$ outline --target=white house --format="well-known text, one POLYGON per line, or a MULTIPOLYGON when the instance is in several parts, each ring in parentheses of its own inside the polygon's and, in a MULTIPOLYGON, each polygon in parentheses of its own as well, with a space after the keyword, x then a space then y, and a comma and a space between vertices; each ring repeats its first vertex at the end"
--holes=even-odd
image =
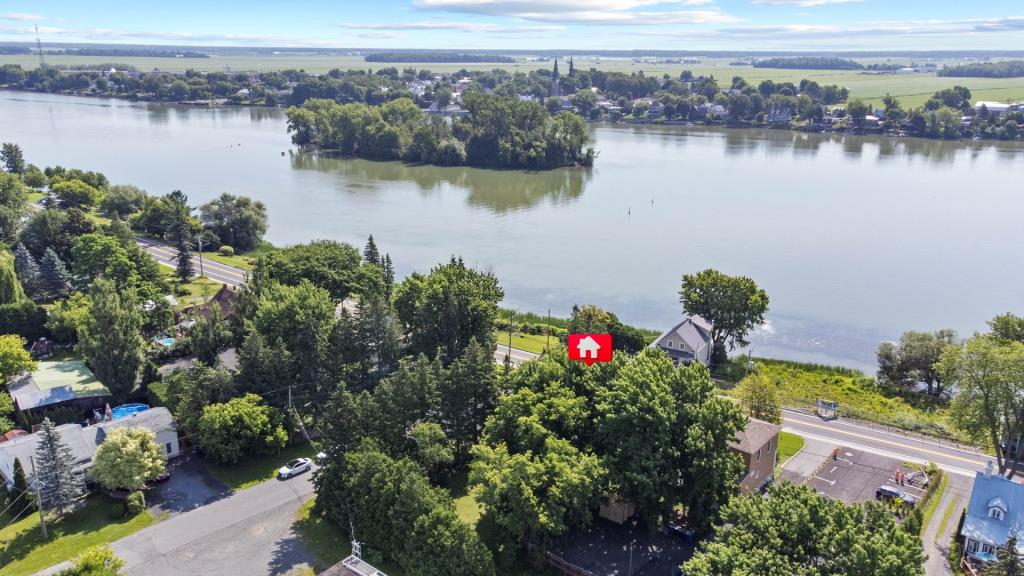
POLYGON ((601 346, 590 336, 581 339, 577 344, 580 359, 586 359, 588 358, 596 360, 598 359, 599 351, 601 346))
MULTIPOLYGON (((122 418, 85 427, 78 424, 65 424, 57 427, 63 442, 68 445, 76 459, 76 471, 88 474, 96 449, 113 429, 139 427, 146 428, 154 432, 157 444, 162 448, 165 457, 169 459, 180 455, 180 447, 175 423, 171 414, 166 407, 156 407, 122 418)), ((39 437, 37 433, 17 437, 0 445, 0 477, 9 488, 13 483, 15 458, 20 460, 27 475, 31 476, 30 458, 34 456, 39 437)))
POLYGON ((991 101, 979 101, 975 103, 975 110, 980 111, 982 107, 986 108, 989 114, 995 116, 1003 115, 1010 111, 1012 105, 1006 103, 991 101))
POLYGON ((668 354, 676 364, 682 363, 688 364, 696 360, 706 365, 710 364, 712 345, 711 335, 712 325, 706 320, 699 316, 690 316, 665 332, 652 342, 650 346, 660 348, 668 354))
POLYGON ((1021 539, 1018 543, 1018 553, 1024 554, 1024 492, 1024 485, 1011 481, 1000 475, 992 473, 991 461, 984 472, 977 472, 961 532, 964 539, 964 554, 973 560, 984 562, 995 560, 996 550, 1004 546, 1011 533, 1017 534, 1021 539))

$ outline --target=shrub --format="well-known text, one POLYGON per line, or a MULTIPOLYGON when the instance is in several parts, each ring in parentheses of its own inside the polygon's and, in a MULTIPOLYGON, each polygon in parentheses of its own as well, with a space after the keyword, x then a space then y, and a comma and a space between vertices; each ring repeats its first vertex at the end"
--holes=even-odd
POLYGON ((142 512, 145 508, 145 498, 143 492, 137 490, 130 493, 126 502, 128 513, 134 516, 142 512))
POLYGON ((232 256, 236 253, 233 247, 228 245, 221 245, 218 251, 220 255, 225 256, 232 256))
POLYGON ((112 501, 108 507, 108 513, 109 517, 115 519, 122 518, 126 513, 126 507, 124 502, 120 501, 112 501))

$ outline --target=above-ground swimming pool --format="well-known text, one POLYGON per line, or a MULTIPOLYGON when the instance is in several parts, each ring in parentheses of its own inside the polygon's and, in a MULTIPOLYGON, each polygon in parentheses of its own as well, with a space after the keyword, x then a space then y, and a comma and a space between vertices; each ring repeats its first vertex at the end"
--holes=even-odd
POLYGON ((112 416, 114 420, 131 416, 137 413, 148 410, 150 407, 145 404, 134 403, 132 404, 128 404, 117 406, 111 410, 112 416))

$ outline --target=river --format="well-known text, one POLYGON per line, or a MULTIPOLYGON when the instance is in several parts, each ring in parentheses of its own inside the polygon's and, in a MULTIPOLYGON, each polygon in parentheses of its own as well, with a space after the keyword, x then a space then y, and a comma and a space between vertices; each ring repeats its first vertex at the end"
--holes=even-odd
POLYGON ((954 142, 798 133, 788 131, 594 125, 591 135, 600 154, 594 169, 565 169, 542 173, 403 165, 299 153, 289 142, 282 109, 194 108, 53 95, 0 91, 0 140, 20 143, 28 161, 41 166, 56 164, 103 171, 113 183, 133 183, 156 195, 181 188, 197 206, 223 192, 250 196, 266 203, 270 217, 268 239, 279 246, 322 238, 362 245, 370 233, 393 258, 399 275, 427 270, 454 254, 497 274, 506 292, 505 307, 566 317, 574 303, 594 303, 617 313, 623 321, 661 330, 670 326, 682 315, 677 295, 681 274, 710 267, 752 277, 771 297, 770 321, 753 336, 753 354, 850 366, 873 371, 876 345, 905 331, 953 328, 964 335, 984 329, 986 320, 1001 312, 1024 313, 1024 145, 998 142, 954 142))

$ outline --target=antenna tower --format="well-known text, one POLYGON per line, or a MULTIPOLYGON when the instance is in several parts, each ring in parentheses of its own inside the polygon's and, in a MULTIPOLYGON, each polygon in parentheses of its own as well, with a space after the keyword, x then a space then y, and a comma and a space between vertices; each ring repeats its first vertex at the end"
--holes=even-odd
POLYGON ((39 57, 40 68, 45 68, 45 63, 41 46, 39 35, 38 25, 35 25, 36 39, 37 45, 38 59, 39 57))

